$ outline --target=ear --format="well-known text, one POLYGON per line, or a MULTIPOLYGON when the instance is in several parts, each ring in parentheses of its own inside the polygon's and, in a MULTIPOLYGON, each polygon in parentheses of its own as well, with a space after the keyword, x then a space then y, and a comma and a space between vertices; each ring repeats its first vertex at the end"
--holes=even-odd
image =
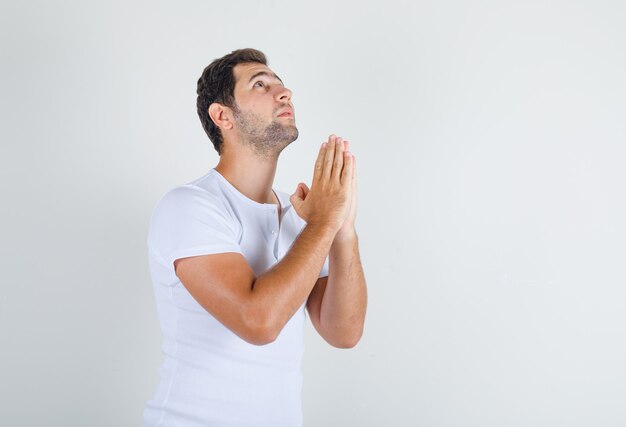
POLYGON ((228 107, 222 105, 222 104, 215 102, 210 105, 208 111, 209 116, 211 119, 220 129, 225 130, 232 129, 234 125, 232 119, 232 110, 228 107))

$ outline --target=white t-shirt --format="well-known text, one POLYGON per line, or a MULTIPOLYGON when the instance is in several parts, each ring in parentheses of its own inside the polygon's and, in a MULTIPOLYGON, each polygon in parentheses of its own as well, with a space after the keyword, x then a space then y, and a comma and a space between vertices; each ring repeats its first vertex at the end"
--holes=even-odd
MULTIPOLYGON (((250 345, 221 324, 194 299, 175 274, 173 264, 176 259, 193 256, 229 252, 242 253, 257 277, 283 258, 306 223, 296 213, 289 200, 289 194, 274 190, 282 208, 280 226, 277 205, 257 203, 241 193, 213 168, 204 176, 192 182, 169 191, 158 203, 152 214, 148 238, 149 262, 163 338, 162 351, 165 359, 160 369, 160 383, 153 399, 147 402, 144 413, 144 427, 208 427, 250 426, 287 427, 301 426, 301 358, 303 350, 303 324, 305 317, 304 304, 289 321, 274 342, 263 346, 250 345)), ((319 276, 328 276, 328 257, 319 276)))

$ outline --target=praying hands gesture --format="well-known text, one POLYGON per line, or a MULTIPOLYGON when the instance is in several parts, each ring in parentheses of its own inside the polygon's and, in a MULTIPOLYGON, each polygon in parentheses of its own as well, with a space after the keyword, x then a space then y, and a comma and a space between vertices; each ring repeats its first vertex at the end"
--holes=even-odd
POLYGON ((357 201, 356 178, 356 160, 354 156, 349 150, 349 142, 331 134, 326 142, 322 144, 316 161, 311 189, 304 183, 299 183, 295 192, 290 199, 298 215, 308 223, 318 223, 331 225, 336 232, 335 241, 344 241, 354 238, 357 201))

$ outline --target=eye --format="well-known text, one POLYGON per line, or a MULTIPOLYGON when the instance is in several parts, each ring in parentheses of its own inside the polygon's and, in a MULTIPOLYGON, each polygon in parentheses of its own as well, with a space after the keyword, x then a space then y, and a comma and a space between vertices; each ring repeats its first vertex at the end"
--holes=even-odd
POLYGON ((264 87, 264 83, 261 81, 257 81, 256 83, 255 81, 254 87, 264 87))

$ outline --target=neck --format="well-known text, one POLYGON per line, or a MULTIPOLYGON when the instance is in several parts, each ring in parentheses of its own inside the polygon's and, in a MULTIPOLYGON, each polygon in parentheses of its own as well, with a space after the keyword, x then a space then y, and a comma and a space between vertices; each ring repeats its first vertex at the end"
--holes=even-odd
POLYGON ((259 203, 267 203, 278 204, 272 190, 277 164, 278 158, 268 158, 260 157, 251 150, 244 147, 238 147, 236 148, 231 145, 228 150, 223 150, 218 165, 214 168, 240 192, 247 197, 259 203))

